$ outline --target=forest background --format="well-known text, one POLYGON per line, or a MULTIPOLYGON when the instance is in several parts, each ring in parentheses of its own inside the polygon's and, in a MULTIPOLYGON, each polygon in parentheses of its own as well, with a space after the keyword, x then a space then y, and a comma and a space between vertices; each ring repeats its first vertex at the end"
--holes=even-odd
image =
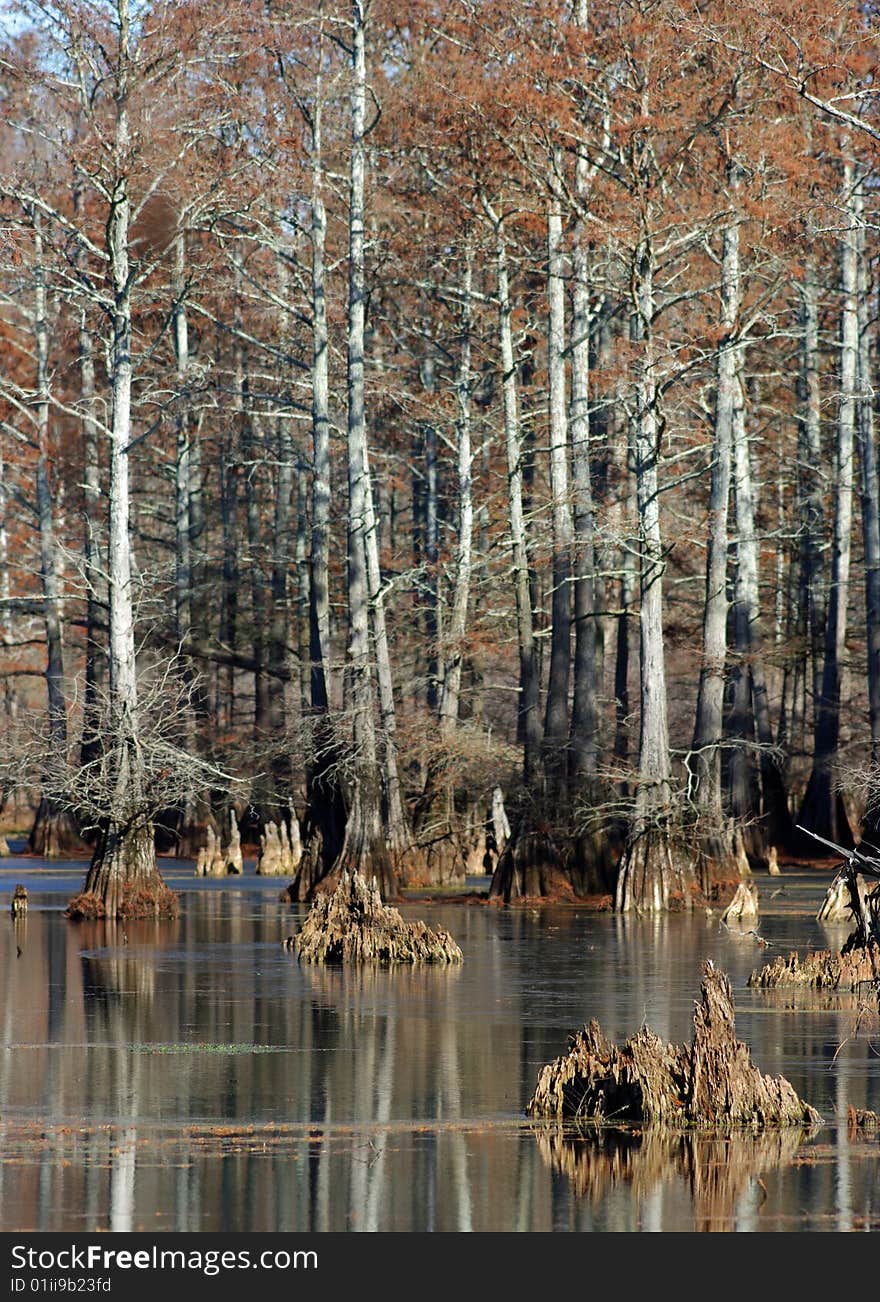
POLYGON ((880 714, 880 519, 877 466, 876 9, 847 3, 616 2, 227 0, 5 2, 0 40, 0 664, 4 817, 40 856, 90 854, 82 913, 173 909, 156 870, 156 848, 194 856, 210 838, 280 839, 291 899, 308 899, 348 868, 376 877, 386 896, 492 869, 491 898, 588 898, 623 911, 674 909, 721 896, 751 870, 817 847, 802 827, 847 846, 876 838, 880 714))

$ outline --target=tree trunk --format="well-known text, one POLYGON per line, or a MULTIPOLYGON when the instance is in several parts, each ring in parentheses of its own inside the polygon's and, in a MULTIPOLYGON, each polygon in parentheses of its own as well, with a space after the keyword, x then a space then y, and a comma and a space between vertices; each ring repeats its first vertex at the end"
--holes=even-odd
MULTIPOLYGON (((572 248, 572 311, 570 337, 571 387, 569 418, 572 469, 574 590, 574 678, 569 741, 569 772, 570 796, 575 812, 575 836, 570 874, 576 893, 583 895, 607 892, 612 886, 611 842, 608 829, 591 826, 593 810, 604 801, 598 774, 599 756, 599 696, 601 680, 600 656, 602 639, 597 610, 595 514, 591 478, 590 433, 590 265, 586 222, 579 216, 574 229, 572 248), (591 822, 585 828, 579 810, 584 809, 591 822)), ((588 164, 584 151, 578 151, 575 176, 579 204, 585 207, 588 201, 588 164)))
POLYGON ((571 661, 571 581, 573 529, 569 489, 566 385, 565 288, 561 204, 558 194, 554 192, 549 201, 547 224, 548 268, 548 337, 550 480, 553 535, 551 652, 545 714, 543 756, 549 792, 558 798, 562 793, 567 766, 566 746, 569 727, 569 685, 571 661))
POLYGON ((533 599, 531 591, 523 493, 524 457, 520 428, 513 344, 507 256, 503 222, 484 198, 484 209, 494 229, 499 310, 499 325, 508 485, 508 503, 520 668, 519 734, 523 745, 524 796, 522 809, 512 836, 496 866, 490 888, 490 898, 505 900, 534 894, 543 896, 572 895, 572 889, 559 853, 546 828, 543 813, 544 800, 540 710, 540 671, 533 621, 533 599))
POLYGON ((397 877, 384 835, 373 702, 373 669, 370 648, 370 609, 371 581, 368 566, 368 537, 375 534, 369 478, 364 397, 364 343, 366 296, 364 252, 365 126, 366 87, 365 10, 363 0, 352 0, 352 65, 349 230, 349 283, 347 356, 348 552, 348 615, 349 625, 347 701, 352 721, 349 794, 343 844, 329 875, 311 854, 304 854, 300 872, 289 889, 298 899, 311 894, 323 875, 336 881, 343 871, 360 874, 368 881, 375 878, 385 899, 397 896, 397 877))
MULTIPOLYGON (((52 770, 63 772, 67 762, 67 716, 65 696, 61 611, 58 571, 58 553, 54 527, 52 497, 49 481, 49 411, 48 326, 46 318, 46 293, 40 218, 34 214, 34 340, 36 365, 35 408, 38 453, 36 477, 36 492, 40 547, 43 607, 47 647, 46 681, 48 702, 47 779, 51 789, 52 770)), ((29 838, 28 850, 45 857, 57 857, 81 846, 72 812, 53 797, 51 790, 41 798, 29 838)))
MULTIPOLYGON (((310 735, 308 742, 303 856, 297 876, 289 889, 294 898, 306 898, 337 860, 345 838, 346 810, 339 765, 342 755, 328 714, 334 694, 331 667, 329 561, 329 536, 331 480, 329 389, 329 348, 325 254, 327 223, 323 196, 324 184, 322 146, 323 104, 322 74, 318 71, 312 117, 311 273, 312 325, 312 425, 313 463, 309 561, 310 735)), ((324 34, 322 21, 318 31, 319 70, 323 59, 324 34)))
POLYGON ((112 296, 110 315, 112 334, 110 357, 111 414, 108 565, 109 595, 109 718, 108 769, 111 788, 106 814, 84 886, 84 895, 97 899, 109 917, 131 909, 139 913, 173 912, 176 899, 166 888, 156 868, 152 812, 145 800, 143 760, 139 743, 138 700, 129 526, 130 501, 129 460, 131 433, 132 340, 129 251, 130 202, 126 167, 130 149, 127 103, 130 60, 129 35, 129 0, 116 0, 119 25, 114 153, 117 168, 110 198, 106 240, 112 296))
MULTIPOLYGON (((11 593, 8 558, 8 536, 7 523, 8 495, 2 449, 0 443, 0 647, 8 655, 13 639, 10 600, 11 593)), ((18 717, 19 705, 14 686, 14 679, 6 678, 4 682, 3 711, 10 724, 18 717)))
POLYGON ((826 616, 821 557, 824 546, 823 459, 821 432, 821 400, 819 358, 819 318, 817 276, 814 261, 809 257, 806 263, 802 291, 802 362, 800 390, 801 417, 799 424, 798 451, 800 495, 799 512, 802 523, 800 565, 801 578, 799 603, 802 617, 805 621, 805 645, 809 648, 812 674, 812 696, 815 703, 821 698, 824 632, 826 616))
POLYGON ((659 507, 658 459, 659 437, 656 369, 652 323, 654 312, 654 252, 648 237, 633 252, 632 283, 640 346, 636 361, 636 409, 632 432, 640 542, 640 728, 638 788, 628 838, 618 869, 614 906, 617 912, 659 912, 676 906, 687 909, 692 905, 697 881, 676 840, 676 829, 671 807, 671 784, 663 630, 662 578, 664 565, 659 507))
MULTIPOLYGON (((851 546, 855 412, 855 389, 858 359, 858 216, 854 199, 855 179, 853 163, 848 158, 843 165, 843 205, 849 219, 841 248, 840 387, 839 391, 835 477, 835 512, 821 693, 817 703, 812 771, 797 822, 829 840, 849 848, 854 842, 839 787, 839 758, 841 691, 845 646, 851 546)), ((809 853, 817 853, 813 842, 809 853)))
MULTIPOLYGON (((83 441, 84 534, 83 543, 83 566, 86 595, 85 610, 83 720, 79 762, 84 767, 99 758, 102 743, 99 727, 99 698, 105 681, 106 659, 102 634, 98 629, 102 622, 101 609, 106 600, 106 586, 100 560, 100 466, 92 331, 85 307, 80 310, 78 324, 78 355, 80 382, 80 401, 83 441)), ((81 219, 83 209, 82 186, 78 183, 74 186, 73 206, 76 217, 81 219)))
MULTIPOLYGON (((219 466, 222 537, 222 583, 219 628, 220 647, 234 654, 237 648, 239 615, 238 589, 239 575, 238 540, 238 488, 239 468, 234 447, 235 432, 227 430, 219 466)), ((234 725, 236 688, 234 667, 231 663, 217 669, 217 720, 220 727, 229 730, 234 725)))
POLYGON ((731 735, 744 743, 731 754, 729 774, 731 815, 745 821, 744 838, 751 863, 767 864, 767 846, 790 845, 793 834, 781 772, 773 750, 774 744, 764 666, 755 493, 751 456, 746 428, 742 369, 739 365, 738 399, 734 414, 733 448, 737 534, 734 614, 738 659, 731 676, 734 681, 734 708, 730 723, 731 735), (753 745, 756 739, 761 752, 757 768, 753 745))
MULTIPOLYGON (((726 877, 733 866, 733 835, 722 806, 721 761, 727 645, 727 590, 728 522, 734 417, 738 390, 738 350, 734 343, 740 305, 739 224, 735 217, 724 230, 721 269, 721 336, 717 361, 714 430, 710 484, 705 600, 703 618, 703 647, 689 779, 690 795, 697 814, 696 841, 697 860, 701 889, 709 895, 713 877, 726 877)), ((731 175, 732 187, 735 193, 735 175, 731 175)))
POLYGON ((457 409, 456 433, 458 530, 455 576, 449 620, 442 646, 442 669, 439 706, 440 749, 429 764, 424 790, 416 810, 416 832, 425 854, 425 880, 434 885, 463 879, 466 871, 466 857, 455 832, 453 791, 448 775, 448 747, 457 729, 472 565, 473 515, 471 432, 471 366, 472 262, 471 247, 466 243, 463 277, 459 359, 455 385, 457 409))
POLYGON ((507 459, 509 520, 520 666, 520 715, 524 752, 523 768, 525 785, 532 793, 540 785, 540 763, 541 727, 539 714, 540 694, 538 665, 534 634, 523 498, 523 464, 511 319, 512 309, 510 298, 506 245, 502 220, 487 210, 495 230, 500 342, 505 439, 507 459))
MULTIPOLYGON (((864 551, 867 664, 871 763, 875 766, 880 762, 880 497, 873 398, 873 380, 874 372, 872 350, 877 299, 871 281, 863 213, 864 199, 860 177, 856 187, 854 212, 857 218, 858 256, 858 312, 857 431, 859 455, 862 529, 864 551)), ((863 821, 862 836, 875 847, 880 833, 880 807, 872 800, 868 804, 863 821)))

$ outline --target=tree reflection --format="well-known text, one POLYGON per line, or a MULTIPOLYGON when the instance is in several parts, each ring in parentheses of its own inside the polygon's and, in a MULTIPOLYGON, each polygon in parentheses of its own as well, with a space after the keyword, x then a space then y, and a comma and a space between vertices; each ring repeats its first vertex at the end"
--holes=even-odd
POLYGON ((575 1131, 549 1124, 533 1127, 541 1157, 553 1173, 566 1176, 576 1197, 599 1205, 618 1184, 627 1187, 643 1212, 662 1201, 663 1192, 675 1182, 683 1182, 692 1199, 693 1229, 701 1232, 761 1228, 755 1221, 766 1194, 761 1177, 794 1162, 800 1149, 816 1132, 790 1127, 756 1133, 691 1134, 656 1128, 645 1129, 598 1127, 575 1131))

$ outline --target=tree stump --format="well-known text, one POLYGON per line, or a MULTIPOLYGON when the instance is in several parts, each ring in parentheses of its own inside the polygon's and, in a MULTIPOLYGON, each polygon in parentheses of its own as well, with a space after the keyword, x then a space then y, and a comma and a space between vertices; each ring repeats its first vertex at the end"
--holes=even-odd
MULTIPOLYGON (((829 923, 850 922, 854 921, 850 889, 844 877, 839 875, 829 887, 816 917, 817 921, 829 923)), ((867 885, 861 878, 858 883, 858 887, 863 914, 867 907, 867 885)))
POLYGON ((880 1137, 880 1115, 873 1111, 857 1109, 850 1104, 848 1111, 847 1121, 848 1137, 851 1142, 860 1136, 880 1137))
POLYGON ((1 833, 0 836, 0 857, 10 856, 11 854, 10 848, 6 839, 1 833))
POLYGON ((300 961, 330 964, 357 963, 425 963, 450 964, 462 961, 461 950, 446 930, 441 927, 432 932, 422 921, 411 923, 405 920, 396 908, 384 905, 377 884, 368 884, 360 874, 343 872, 337 890, 317 897, 300 931, 293 939, 293 948, 300 961))
POLYGON ((495 786, 492 791, 491 802, 491 824, 497 856, 501 855, 511 835, 511 830, 505 809, 502 790, 499 786, 495 786))
POLYGON ((753 925, 757 920, 759 911, 757 886, 751 882, 740 882, 732 899, 721 915, 721 921, 729 926, 732 922, 741 925, 753 925))
POLYGON ((225 854, 225 866, 227 875, 241 875, 243 871, 243 860, 240 835, 234 808, 230 810, 230 837, 225 854))
POLYGON ((289 836, 286 823, 282 820, 279 826, 272 821, 268 822, 260 839, 260 851, 255 870, 257 875, 294 875, 302 858, 302 846, 300 838, 298 822, 294 815, 289 836))
POLYGON ((26 888, 22 883, 15 886, 11 907, 11 911, 13 918, 23 917, 27 913, 28 907, 28 892, 26 888))
POLYGON ((880 990, 880 947, 872 940, 867 946, 845 948, 839 953, 821 951, 809 954, 801 961, 796 952, 790 953, 787 959, 780 956, 760 970, 752 971, 748 981, 749 987, 774 988, 805 987, 824 990, 857 992, 869 985, 880 990))
POLYGON ((224 876, 226 872, 226 862, 222 847, 220 838, 214 831, 212 827, 208 825, 205 846, 200 849, 197 857, 196 868, 196 875, 203 876, 224 876))
POLYGON ((729 981, 709 960, 705 963, 700 1002, 695 1007, 693 1040, 691 1046, 666 1045, 646 1026, 620 1048, 605 1041, 596 1020, 572 1037, 568 1052, 543 1068, 527 1111, 530 1116, 561 1120, 630 1122, 692 1128, 791 1126, 813 1126, 821 1120, 818 1113, 798 1097, 787 1079, 766 1077, 751 1063, 749 1049, 735 1038, 734 1009, 729 981))

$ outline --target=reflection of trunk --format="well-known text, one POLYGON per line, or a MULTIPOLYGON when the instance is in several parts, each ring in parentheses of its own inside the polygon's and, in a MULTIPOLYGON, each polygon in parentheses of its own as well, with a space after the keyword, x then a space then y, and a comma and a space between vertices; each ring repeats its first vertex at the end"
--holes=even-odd
POLYGON ((658 460, 660 435, 657 406, 657 387, 652 326, 654 311, 654 252, 646 238, 633 253, 632 280, 640 346, 636 361, 636 410, 632 432, 632 454, 635 467, 640 539, 640 703, 641 707, 638 786, 631 824, 618 871, 615 899, 616 911, 663 911, 674 902, 687 909, 693 904, 694 877, 675 845, 671 806, 671 786, 663 631, 662 577, 664 565, 659 506, 658 460))
MULTIPOLYGON (((48 702, 48 722, 47 751, 50 765, 59 771, 67 762, 67 727, 57 549, 49 477, 49 411, 48 332, 41 228, 39 218, 34 217, 35 260, 34 269, 34 338, 36 365, 36 399, 35 410, 38 454, 36 476, 36 490, 47 657, 46 678, 48 702)), ((79 844, 70 811, 60 807, 50 794, 41 798, 27 847, 41 856, 48 857, 65 853, 79 844)))
MULTIPOLYGON (((855 389, 858 355, 857 281, 858 277, 857 236, 858 215, 854 208, 854 167, 849 159, 844 163, 843 198, 850 218, 841 249, 840 384, 835 475, 835 512, 822 681, 815 722, 813 767, 797 821, 826 838, 848 847, 854 843, 838 785, 841 694, 841 683, 845 645, 851 544, 855 410, 855 389)), ((815 843, 811 843, 811 853, 816 853, 815 843)))

